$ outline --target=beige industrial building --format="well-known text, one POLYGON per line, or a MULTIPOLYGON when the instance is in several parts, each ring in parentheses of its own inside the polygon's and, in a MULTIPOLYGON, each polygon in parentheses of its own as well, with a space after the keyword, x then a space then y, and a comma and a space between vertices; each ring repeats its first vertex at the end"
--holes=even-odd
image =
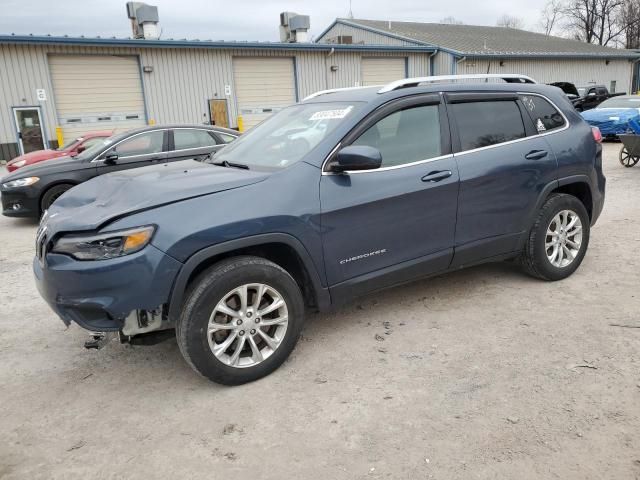
POLYGON ((629 91, 639 55, 634 52, 604 48, 535 34, 535 52, 514 51, 518 44, 510 36, 530 33, 492 27, 442 26, 337 19, 314 43, 289 38, 279 43, 170 40, 144 37, 131 39, 0 35, 0 159, 9 159, 23 152, 56 145, 60 139, 69 140, 89 131, 104 130, 120 131, 153 123, 208 123, 235 128, 249 128, 273 113, 316 91, 330 88, 383 84, 400 78, 433 74, 504 72, 528 74, 540 82, 563 81, 604 83, 618 91, 629 91), (507 42, 513 51, 506 51, 498 40, 507 42))

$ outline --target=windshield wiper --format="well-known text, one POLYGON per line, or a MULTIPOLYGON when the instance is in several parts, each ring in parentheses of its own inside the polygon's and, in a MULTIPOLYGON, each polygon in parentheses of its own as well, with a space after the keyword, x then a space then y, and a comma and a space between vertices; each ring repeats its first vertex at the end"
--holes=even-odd
POLYGON ((237 168, 242 169, 249 170, 249 166, 244 164, 229 162, 227 160, 224 160, 215 162, 214 161, 210 162, 212 164, 218 166, 237 168))

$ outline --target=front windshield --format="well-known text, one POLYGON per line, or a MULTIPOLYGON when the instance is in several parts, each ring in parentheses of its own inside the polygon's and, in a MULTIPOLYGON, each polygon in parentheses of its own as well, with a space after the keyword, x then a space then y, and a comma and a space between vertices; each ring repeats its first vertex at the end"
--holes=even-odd
POLYGON ((322 103, 298 104, 287 108, 276 114, 251 130, 220 151, 214 158, 215 162, 225 162, 277 169, 287 167, 299 161, 318 144, 343 121, 354 114, 360 107, 358 103, 333 103, 322 103))
POLYGON ((57 151, 60 151, 68 149, 75 144, 79 142, 84 138, 82 137, 78 137, 68 142, 64 145, 63 146, 58 148, 57 151))
POLYGON ((595 107, 598 109, 609 108, 640 108, 640 96, 636 97, 617 97, 611 98, 603 102, 599 106, 595 107))

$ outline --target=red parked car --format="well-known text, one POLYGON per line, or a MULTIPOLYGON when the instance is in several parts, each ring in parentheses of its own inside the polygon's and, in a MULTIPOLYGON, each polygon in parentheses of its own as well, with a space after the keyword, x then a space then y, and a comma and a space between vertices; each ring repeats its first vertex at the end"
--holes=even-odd
POLYGON ((74 156, 89 148, 93 145, 113 135, 113 131, 98 131, 85 134, 69 142, 61 148, 54 150, 48 149, 35 151, 17 157, 7 163, 7 171, 12 172, 22 167, 48 160, 66 156, 74 156))

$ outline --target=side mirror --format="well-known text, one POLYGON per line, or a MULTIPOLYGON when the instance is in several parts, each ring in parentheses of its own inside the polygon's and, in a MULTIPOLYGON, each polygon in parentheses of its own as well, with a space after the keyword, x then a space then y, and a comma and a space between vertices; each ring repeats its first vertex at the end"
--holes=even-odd
POLYGON ((114 152, 111 152, 106 155, 104 159, 105 163, 108 164, 112 165, 117 163, 118 158, 118 154, 114 152))
POLYGON ((382 163, 382 154, 378 149, 368 146, 360 146, 353 145, 342 148, 338 153, 330 167, 332 172, 339 172, 361 170, 370 170, 379 168, 382 163))
POLYGON ((86 147, 82 145, 80 146, 78 146, 75 151, 76 154, 79 154, 85 151, 86 149, 86 147))

